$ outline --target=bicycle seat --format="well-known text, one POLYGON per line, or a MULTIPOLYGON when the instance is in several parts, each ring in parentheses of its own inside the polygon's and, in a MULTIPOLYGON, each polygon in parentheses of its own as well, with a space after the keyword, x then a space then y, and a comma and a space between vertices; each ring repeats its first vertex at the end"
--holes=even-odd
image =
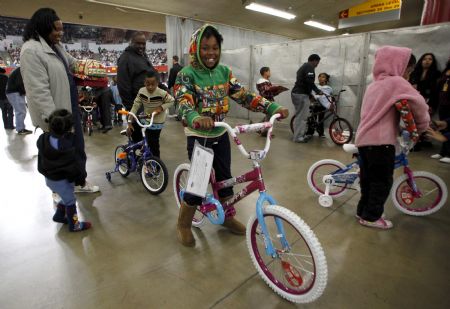
POLYGON ((348 153, 354 154, 358 153, 358 148, 353 144, 344 144, 343 147, 344 151, 348 153))

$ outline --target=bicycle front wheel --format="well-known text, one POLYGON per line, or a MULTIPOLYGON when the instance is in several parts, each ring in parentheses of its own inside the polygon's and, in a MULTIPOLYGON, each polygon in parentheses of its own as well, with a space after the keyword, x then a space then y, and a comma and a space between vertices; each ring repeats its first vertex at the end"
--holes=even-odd
MULTIPOLYGON (((173 179, 173 185, 174 193, 178 208, 180 208, 182 202, 181 195, 181 191, 185 191, 187 186, 189 172, 190 168, 190 164, 186 163, 182 163, 184 164, 179 165, 175 171, 173 179)), ((194 215, 192 222, 193 226, 198 228, 205 224, 204 216, 201 212, 197 210, 194 215)))
POLYGON ((447 187, 441 178, 434 174, 423 171, 413 172, 414 183, 415 181, 417 188, 421 193, 421 197, 414 197, 412 188, 407 175, 405 174, 396 179, 393 185, 391 193, 391 197, 396 208, 406 214, 414 216, 425 216, 437 212, 446 202, 448 194, 447 187))
POLYGON ((338 145, 342 145, 348 143, 352 140, 353 136, 353 129, 350 123, 346 119, 342 118, 336 118, 330 123, 329 130, 329 134, 333 142, 338 145))
POLYGON ((247 227, 247 244, 252 261, 258 272, 265 282, 280 296, 292 302, 299 303, 306 303, 314 301, 322 295, 327 283, 327 264, 323 250, 316 236, 306 223, 293 212, 280 206, 265 205, 263 209, 264 221, 276 252, 275 256, 266 255, 264 240, 265 236, 255 214, 250 218, 247 227), (276 220, 282 223, 284 235, 280 234, 276 224, 276 220), (282 235, 287 241, 287 245, 281 243, 282 235))
MULTIPOLYGON (((312 191, 318 195, 324 194, 326 186, 323 181, 323 177, 327 175, 331 175, 340 169, 344 169, 346 166, 342 163, 336 160, 329 159, 325 159, 317 162, 312 165, 309 169, 307 174, 307 178, 308 184, 312 191)), ((336 184, 331 186, 329 191, 329 195, 335 198, 339 197, 343 195, 347 192, 347 184, 336 184)))
POLYGON ((144 186, 151 194, 155 195, 159 194, 163 192, 167 186, 168 182, 168 173, 167 168, 163 162, 159 158, 155 157, 150 157, 149 159, 144 161, 140 168, 140 174, 142 182, 144 186))

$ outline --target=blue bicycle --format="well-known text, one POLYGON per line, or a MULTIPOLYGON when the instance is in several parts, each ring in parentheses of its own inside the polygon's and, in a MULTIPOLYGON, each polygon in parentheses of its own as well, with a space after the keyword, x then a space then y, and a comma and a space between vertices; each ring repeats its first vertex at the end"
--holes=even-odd
MULTIPOLYGON (((117 146, 114 153, 115 167, 113 171, 106 172, 106 177, 108 181, 111 181, 111 174, 118 172, 123 177, 127 177, 132 172, 137 171, 145 188, 152 194, 155 195, 162 193, 166 189, 168 182, 168 172, 167 168, 161 159, 157 157, 154 157, 148 144, 146 138, 137 143, 134 143, 129 136, 127 144, 117 146)), ((143 130, 152 126, 155 113, 151 115, 141 115, 137 116, 130 112, 121 109, 118 114, 130 115, 134 117, 136 121, 143 130), (145 121, 150 118, 150 123, 145 121)), ((122 130, 121 134, 126 136, 126 130, 122 130)))
MULTIPOLYGON (((446 185, 442 179, 436 175, 425 171, 413 171, 409 168, 409 164, 407 155, 413 145, 401 138, 400 144, 401 152, 395 157, 395 169, 403 167, 404 174, 397 178, 394 182, 391 191, 391 198, 396 208, 400 211, 406 214, 416 216, 425 216, 436 212, 445 205, 448 195, 448 191, 446 185)), ((360 160, 357 147, 352 144, 345 144, 343 147, 344 151, 352 154, 357 160, 347 165, 335 160, 327 159, 318 161, 311 166, 308 171, 307 178, 308 184, 315 194, 319 194, 319 204, 324 207, 330 207, 333 203, 333 199, 342 196, 349 190, 360 191, 359 182, 359 172, 360 160)))

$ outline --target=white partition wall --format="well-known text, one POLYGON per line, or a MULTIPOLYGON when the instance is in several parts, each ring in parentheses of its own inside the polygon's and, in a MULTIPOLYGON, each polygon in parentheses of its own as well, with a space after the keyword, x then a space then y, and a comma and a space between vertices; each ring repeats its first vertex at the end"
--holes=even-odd
MULTIPOLYGON (((251 61, 250 60, 251 48, 250 47, 246 48, 237 49, 229 50, 223 50, 221 56, 221 63, 230 67, 232 71, 234 76, 239 80, 242 85, 248 89, 250 84, 251 61)), ((233 117, 248 119, 249 117, 249 111, 246 109, 239 106, 233 101, 231 101, 230 106, 229 115, 233 117)))
MULTIPOLYGON (((429 26, 405 28, 343 36, 303 40, 251 46, 249 61, 247 49, 224 50, 222 62, 232 67, 237 77, 244 81, 244 86, 248 83, 251 90, 256 91, 256 82, 260 76, 259 69, 264 66, 271 67, 271 83, 282 85, 290 89, 276 97, 276 101, 287 107, 292 114, 294 110, 290 96, 290 91, 294 85, 298 68, 305 62, 310 54, 315 53, 320 55, 321 61, 316 70, 316 77, 320 72, 325 72, 331 75, 330 84, 336 93, 341 89, 347 90, 342 94, 339 109, 339 114, 350 121, 356 129, 359 122, 360 107, 366 86, 371 82, 373 60, 376 49, 384 45, 390 45, 410 47, 418 59, 424 52, 432 52, 436 55, 439 65, 439 69, 443 69, 450 55, 450 23, 429 26)), ((246 115, 231 109, 230 116, 241 117, 246 115)), ((260 120, 261 116, 248 113, 248 117, 253 120, 260 120)))

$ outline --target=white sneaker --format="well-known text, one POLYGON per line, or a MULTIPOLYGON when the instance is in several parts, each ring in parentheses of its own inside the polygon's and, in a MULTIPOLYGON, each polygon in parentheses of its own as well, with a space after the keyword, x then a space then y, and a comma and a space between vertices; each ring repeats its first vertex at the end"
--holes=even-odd
POLYGON ((445 163, 450 163, 450 157, 444 157, 439 160, 439 161, 445 163))
POLYGON ((77 193, 93 193, 98 192, 100 191, 99 186, 92 185, 86 181, 85 186, 75 186, 74 192, 77 193))
POLYGON ((443 157, 439 154, 436 154, 429 156, 433 159, 440 159, 443 157))

